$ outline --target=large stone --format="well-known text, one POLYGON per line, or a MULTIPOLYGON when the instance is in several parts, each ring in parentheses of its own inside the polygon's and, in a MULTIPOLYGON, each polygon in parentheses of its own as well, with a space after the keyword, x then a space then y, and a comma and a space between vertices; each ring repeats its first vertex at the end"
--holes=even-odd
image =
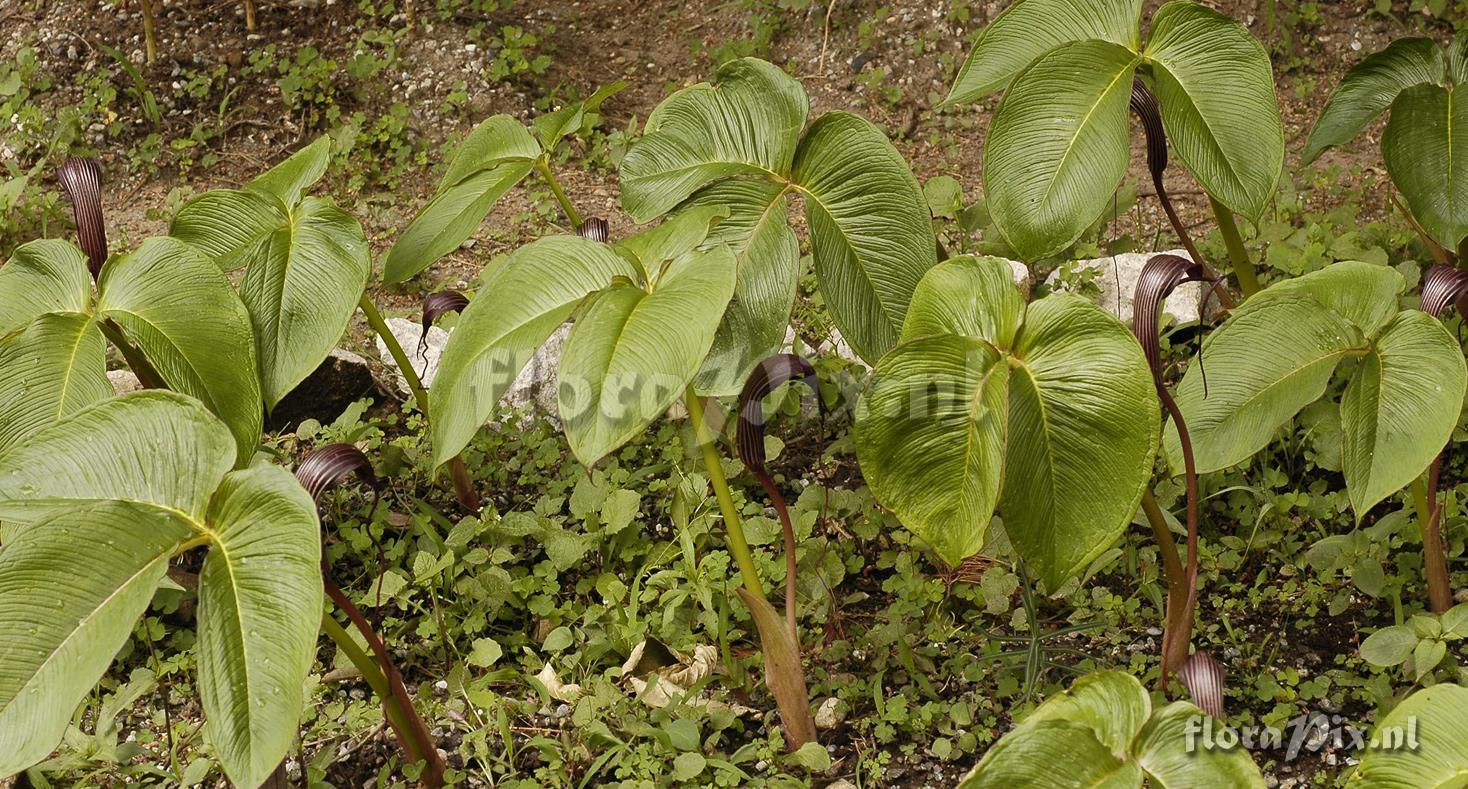
MULTIPOLYGON (((557 370, 570 328, 570 323, 560 326, 537 351, 511 384, 500 402, 511 409, 530 405, 554 419, 557 412, 557 370)), ((421 324, 401 318, 388 318, 387 325, 409 359, 425 388, 432 389, 444 348, 451 333, 437 326, 430 327, 424 343, 421 324)), ((394 373, 395 384, 400 394, 407 396, 409 392, 407 383, 380 336, 376 341, 379 353, 386 367, 394 373)))
MULTIPOLYGON (((1158 254, 1171 254, 1189 258, 1186 249, 1147 253, 1125 253, 1101 258, 1078 261, 1070 268, 1074 277, 1086 277, 1088 272, 1094 272, 1092 283, 1099 289, 1099 293, 1082 293, 1090 298, 1098 305, 1129 325, 1132 317, 1134 294, 1141 272, 1147 261, 1158 254)), ((1197 322, 1203 312, 1204 283, 1192 282, 1180 286, 1165 300, 1163 312, 1181 324, 1197 322)), ((1046 284, 1057 292, 1070 292, 1076 288, 1073 284, 1060 282, 1061 268, 1047 276, 1046 284)))
MULTIPOLYGON (((426 340, 420 323, 401 318, 387 318, 386 324, 407 357, 415 372, 425 388, 430 388, 436 375, 443 350, 450 333, 436 326, 429 327, 426 340)), ((382 338, 376 336, 375 341, 379 356, 386 367, 394 373, 394 383, 399 394, 406 396, 411 394, 410 387, 382 338)))
POLYGON ((501 401, 503 405, 515 408, 531 405, 554 419, 558 412, 557 401, 558 367, 571 327, 569 322, 559 327, 536 352, 511 384, 501 401))
POLYGON ((329 422, 337 418, 351 403, 376 391, 376 383, 368 360, 357 354, 340 349, 333 349, 319 366, 277 404, 270 414, 269 425, 270 429, 283 429, 294 426, 307 419, 329 422))
POLYGON ((120 395, 141 390, 143 387, 137 375, 129 370, 120 369, 108 371, 106 374, 115 394, 120 395))

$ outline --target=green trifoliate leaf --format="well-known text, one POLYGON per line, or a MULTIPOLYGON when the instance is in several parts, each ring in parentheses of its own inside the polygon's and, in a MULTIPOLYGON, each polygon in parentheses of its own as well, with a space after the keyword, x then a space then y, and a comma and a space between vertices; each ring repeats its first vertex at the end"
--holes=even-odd
POLYGON ((522 123, 514 117, 502 114, 490 117, 475 126, 460 144, 453 155, 439 185, 439 193, 462 182, 471 175, 501 166, 507 162, 534 162, 544 151, 522 123))
POLYGON ((1357 367, 1345 391, 1340 408, 1344 433, 1343 468, 1349 497, 1358 522, 1377 502, 1398 491, 1423 473, 1446 444, 1457 423, 1468 381, 1463 354, 1456 340, 1436 319, 1415 310, 1406 310, 1385 326, 1357 367))
POLYGON ((815 270, 821 292, 839 330, 861 358, 873 363, 896 343, 911 295, 924 274, 936 263, 936 243, 922 190, 906 163, 881 130, 861 117, 834 111, 819 118, 802 138, 795 160, 793 179, 805 198, 815 270))
POLYGON ((1011 349, 1027 308, 1024 299, 1014 284, 1012 270, 1008 261, 1001 258, 964 256, 947 260, 931 269, 914 291, 902 332, 902 340, 941 334, 956 334, 977 337, 1001 349, 1011 349))
POLYGON ((1449 77, 1454 84, 1459 85, 1468 84, 1468 30, 1459 32, 1447 49, 1447 61, 1449 77))
POLYGON ((36 318, 22 329, 0 339, 0 454, 44 428, 77 411, 112 395, 112 389, 106 376, 106 342, 91 316, 75 313, 50 313, 36 318))
POLYGON ((12 775, 44 759, 60 742, 78 705, 85 699, 127 641, 139 616, 146 610, 178 544, 194 534, 186 523, 160 508, 118 501, 102 501, 61 510, 21 530, 0 549, 0 654, 6 658, 0 662, 0 774, 12 775))
POLYGON ((252 318, 262 393, 267 409, 272 408, 321 363, 341 338, 361 296, 371 269, 368 247, 358 220, 326 200, 309 196, 289 208, 273 195, 249 189, 237 191, 223 190, 207 193, 185 205, 173 222, 170 234, 201 249, 226 271, 243 265, 247 268, 238 292, 252 318))
POLYGON ((1009 427, 1009 369, 1003 356, 989 344, 972 336, 942 335, 903 343, 881 359, 874 369, 872 381, 858 408, 855 435, 858 458, 865 477, 878 500, 898 515, 904 526, 928 542, 944 561, 955 566, 980 550, 997 503, 1004 472, 1004 455, 1009 427))
POLYGON ((457 248, 476 231, 495 203, 511 188, 520 182, 534 167, 534 160, 516 159, 475 171, 452 185, 444 188, 422 209, 405 230, 383 260, 383 282, 390 284, 403 282, 420 273, 437 260, 457 248))
POLYGON ((657 226, 621 240, 613 245, 614 249, 631 257, 647 280, 655 283, 661 276, 668 263, 686 254, 705 242, 713 228, 730 214, 728 207, 721 205, 701 205, 687 208, 667 218, 657 226))
POLYGON ((1140 347, 1122 323, 1080 297, 1061 295, 1030 304, 1014 355, 1019 362, 1011 372, 1008 445, 1000 506, 1008 536, 1018 552, 1035 569, 1046 588, 1053 590, 1086 567, 1115 541, 1130 522, 1151 475, 1158 443, 1159 411, 1154 386, 1140 347))
POLYGON ((1203 786, 1232 787, 1239 789, 1263 789, 1267 784, 1246 748, 1208 747, 1201 736, 1189 736, 1189 732, 1200 729, 1204 721, 1210 720, 1202 710, 1189 702, 1177 701, 1157 711, 1130 746, 1137 762, 1147 774, 1149 785, 1163 789, 1186 789, 1203 786))
POLYGON ((1384 49, 1368 56, 1347 73, 1326 104, 1301 156, 1302 163, 1309 164, 1328 148, 1344 144, 1356 136, 1371 121, 1389 108, 1401 90, 1420 84, 1442 84, 1447 65, 1441 48, 1429 38, 1411 37, 1393 41, 1384 49))
POLYGON ((608 287, 617 276, 632 280, 639 276, 634 266, 608 245, 573 236, 551 236, 519 248, 491 271, 469 306, 464 311, 444 351, 430 395, 430 428, 437 465, 457 456, 494 410, 498 401, 535 352, 589 294, 608 287))
POLYGON ((313 500, 289 472, 268 464, 229 473, 211 502, 208 519, 212 546, 200 575, 197 648, 200 693, 206 717, 205 734, 232 781, 239 786, 259 786, 282 761, 294 741, 303 704, 303 679, 313 665, 321 616, 320 529, 313 500))
POLYGON ((19 246, 6 264, 0 267, 0 337, 13 332, 40 315, 50 312, 89 313, 92 300, 92 284, 84 254, 72 244, 57 240, 38 240, 19 246))
POLYGON ((86 407, 0 454, 0 520, 28 523, 58 508, 114 499, 137 502, 177 511, 194 520, 202 520, 205 507, 217 484, 235 463, 236 444, 227 427, 192 397, 151 389, 113 398, 86 407))
POLYGON ((538 141, 546 151, 552 151, 563 138, 576 133, 586 126, 588 120, 594 121, 601 105, 606 99, 626 88, 628 83, 623 80, 600 87, 584 100, 566 105, 560 109, 537 117, 532 124, 538 141))
POLYGON ((676 262, 651 293, 632 284, 615 284, 595 296, 572 328, 559 369, 558 407, 571 448, 583 465, 590 466, 643 430, 680 397, 708 351, 734 289, 737 264, 732 253, 722 248, 713 251, 695 253, 676 262))
POLYGON ((1263 306, 1275 299, 1307 298, 1319 304, 1321 308, 1353 324, 1364 337, 1371 337, 1396 316, 1398 309, 1398 297, 1405 289, 1405 281, 1399 272, 1386 266, 1356 261, 1341 261, 1303 276, 1283 280, 1250 298, 1241 311, 1263 306))
POLYGON ((1460 734, 1468 729, 1468 689, 1459 685, 1443 683, 1421 690, 1413 694, 1378 721, 1372 733, 1372 741, 1379 746, 1366 750, 1349 782, 1351 789, 1449 789, 1463 786, 1468 777, 1468 743, 1460 734))
POLYGON ((1136 789, 1142 785, 1142 771, 1136 763, 1107 749, 1085 725, 1067 720, 1046 720, 1007 736, 988 750, 980 762, 959 785, 961 789, 1005 789, 1018 786, 1059 786, 1101 789, 1136 789))
POLYGON ((1392 105, 1391 116, 1382 137, 1382 153, 1393 182, 1402 193, 1413 216, 1431 238, 1448 250, 1456 250, 1460 241, 1468 234, 1468 84, 1460 84, 1450 90, 1436 85, 1418 85, 1401 91, 1392 105))
POLYGON ((644 136, 631 147, 621 164, 622 207, 638 222, 645 222, 673 208, 701 187, 717 179, 741 175, 757 175, 782 180, 789 174, 799 133, 805 123, 810 102, 800 84, 778 68, 762 60, 747 58, 724 63, 712 84, 699 84, 683 89, 662 102, 648 118, 644 136))
POLYGON ((1015 78, 993 120, 985 146, 984 183, 992 217, 1007 241, 1026 261, 1042 258, 1062 250, 1076 240, 1104 210, 1126 171, 1129 155, 1127 115, 1137 55, 1125 46, 1095 40, 1075 43, 1043 54, 1015 78))
MULTIPOLYGON (((1202 364, 1192 363, 1176 392, 1176 401, 1184 416, 1191 437, 1198 473, 1207 473, 1242 462, 1266 445, 1283 424, 1323 394, 1337 363, 1349 353, 1364 346, 1365 339, 1359 329, 1312 298, 1299 296, 1262 299, 1257 306, 1251 302, 1205 340, 1202 364), (1203 378, 1207 376, 1206 398, 1203 378)), ((1183 458, 1175 424, 1169 421, 1163 444, 1173 473, 1183 473, 1183 458)))
POLYGON ((1238 213, 1257 222, 1276 189, 1284 157, 1284 142, 1270 61, 1266 51, 1241 23, 1198 3, 1184 0, 1165 4, 1153 17, 1153 29, 1144 54, 1150 66, 1163 120, 1171 147, 1212 197, 1238 213))
POLYGON ((1081 677, 1065 690, 1048 698, 1027 717, 1016 730, 1027 729, 1045 720, 1068 720, 1085 725, 1102 745, 1115 754, 1126 754, 1133 740, 1152 716, 1152 705, 1148 693, 1135 678, 1121 671, 1104 670, 1081 677))
POLYGON ((264 399, 268 408, 272 408, 321 363, 342 337, 362 293, 372 267, 361 225, 349 214, 324 199, 307 198, 292 212, 291 221, 264 238, 248 267, 239 291, 254 323, 264 399))
POLYGON ((1134 50, 1139 47, 1139 23, 1142 3, 1138 0, 1100 0, 1096 2, 1078 2, 1074 0, 1022 0, 1009 5, 983 30, 963 64, 947 99, 948 104, 976 101, 1006 86, 1014 76, 1041 55, 1065 44, 1091 39, 1106 41, 1134 50))
POLYGON ((196 398, 228 424, 236 440, 238 461, 247 462, 260 442, 263 418, 251 317, 221 270, 198 250, 174 238, 161 237, 146 240, 135 252, 110 260, 99 276, 99 314, 116 322, 141 349, 170 388, 196 398))
POLYGON ((728 206, 731 215, 715 226, 699 248, 710 249, 723 243, 737 255, 738 275, 734 297, 725 313, 712 346, 695 381, 695 387, 703 394, 730 395, 738 393, 756 364, 776 352, 783 345, 800 273, 799 241, 787 221, 788 203, 783 186, 766 180, 745 178, 720 181, 697 192, 679 211, 706 205, 728 206))
POLYGON ((268 171, 251 181, 245 188, 272 194, 286 205, 294 205, 301 200, 305 192, 325 174, 329 160, 331 144, 329 135, 322 135, 268 171))

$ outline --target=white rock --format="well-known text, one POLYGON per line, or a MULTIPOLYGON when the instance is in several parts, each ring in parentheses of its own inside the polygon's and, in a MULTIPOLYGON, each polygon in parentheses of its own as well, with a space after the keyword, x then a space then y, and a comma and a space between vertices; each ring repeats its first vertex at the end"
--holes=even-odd
POLYGON ((846 704, 840 699, 833 696, 822 701, 818 706, 814 716, 814 722, 817 729, 824 730, 834 729, 842 723, 846 716, 846 704))
MULTIPOLYGON (((401 318, 387 318, 386 323, 407 357, 425 388, 431 388, 449 333, 443 329, 435 326, 429 328, 426 344, 420 345, 423 339, 423 332, 420 323, 401 318)), ((382 338, 376 337, 376 344, 379 355, 387 367, 395 372, 395 383, 400 393, 406 395, 410 393, 408 385, 382 338)))
POLYGON ((143 387, 138 377, 130 370, 119 369, 106 372, 107 377, 113 388, 115 395, 121 395, 131 392, 140 391, 143 387))
MULTIPOLYGON (((513 381, 501 401, 504 406, 515 408, 531 405, 554 419, 556 413, 557 387, 557 369, 570 327, 569 322, 557 329, 513 381)), ((426 388, 431 389, 450 332, 436 326, 429 328, 426 345, 420 346, 422 332, 420 324, 403 318, 389 318, 386 322, 426 388)), ((377 349, 385 365, 395 373, 395 382, 399 392, 405 396, 409 393, 407 384, 381 337, 376 338, 377 349)))
POLYGON ((1021 262, 1013 260, 1008 260, 1011 269, 1013 280, 1016 285, 1027 298, 1031 292, 1033 283, 1032 275, 1028 266, 1021 262))
POLYGON ((560 359, 570 332, 571 324, 566 322, 556 330, 536 352, 530 361, 511 384, 501 401, 505 405, 515 409, 532 403, 541 411, 553 417, 558 413, 557 402, 558 370, 560 359))
MULTIPOLYGON (((1090 268, 1100 271, 1093 282, 1101 292, 1093 299, 1098 305, 1129 325, 1132 317, 1134 292, 1143 267, 1150 258, 1158 254, 1172 254, 1187 258, 1187 250, 1175 249, 1152 253, 1126 253, 1096 259, 1077 261, 1072 270, 1078 274, 1090 268)), ((1199 321, 1205 287, 1204 283, 1192 282, 1179 286, 1165 301, 1163 311, 1180 324, 1199 321)), ((1063 293, 1071 288, 1059 283, 1060 268, 1047 277, 1046 284, 1063 293)))

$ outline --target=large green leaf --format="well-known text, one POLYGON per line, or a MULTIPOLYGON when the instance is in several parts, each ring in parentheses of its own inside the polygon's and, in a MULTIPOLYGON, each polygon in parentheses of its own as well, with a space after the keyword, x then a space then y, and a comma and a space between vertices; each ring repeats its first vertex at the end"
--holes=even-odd
POLYGON ((872 363, 896 343, 911 295, 924 274, 936 263, 936 244, 925 198, 908 165, 879 128, 858 116, 834 111, 819 118, 801 140, 795 159, 793 177, 806 201, 814 265, 820 289, 837 327, 860 357, 872 363))
POLYGON ((1394 268, 1357 261, 1341 261, 1311 273, 1272 284, 1268 289, 1251 297, 1243 309, 1253 309, 1267 304, 1274 299, 1288 300, 1298 298, 1312 299, 1324 309, 1354 325, 1364 337, 1372 337, 1398 313, 1398 296, 1406 289, 1403 277, 1394 268))
POLYGON ((902 343, 877 362, 868 390, 859 403, 855 431, 858 459, 864 476, 879 501, 898 515, 904 526, 928 542, 943 560, 954 566, 980 550, 998 499, 1005 468, 1003 461, 1009 418, 1009 370, 1005 358, 989 344, 971 336, 941 335, 902 343))
POLYGON ((462 315, 447 344, 430 395, 430 428, 437 465, 456 456, 485 422, 503 394, 534 353, 588 295, 611 284, 615 277, 637 278, 636 268, 608 245, 573 236, 552 236, 535 241, 511 253, 488 277, 462 315))
POLYGON ((1326 104, 1312 132, 1301 157, 1302 163, 1307 164, 1315 160, 1326 148, 1344 144, 1361 132, 1373 119, 1389 108, 1399 93, 1406 88, 1420 84, 1442 84, 1447 65, 1442 50, 1432 39, 1417 37, 1397 39, 1380 51, 1369 55, 1347 73, 1326 104))
POLYGON ((85 256, 72 243, 56 240, 38 240, 20 246, 5 265, 0 266, 0 337, 14 331, 39 316, 48 312, 89 312, 92 298, 92 284, 85 256))
POLYGON ((1150 65, 1167 135, 1173 149, 1210 195, 1234 211, 1257 221, 1275 192, 1284 158, 1284 143, 1269 55, 1240 22, 1191 0, 1179 0, 1163 6, 1153 17, 1153 29, 1144 54, 1150 65))
POLYGON ((1444 447, 1458 421, 1468 380, 1463 354, 1456 340, 1436 319, 1415 310, 1402 311, 1381 332, 1351 378, 1340 405, 1344 431, 1343 468, 1348 493, 1358 521, 1373 505, 1410 483, 1424 471, 1444 447))
POLYGON ((1266 783, 1246 748, 1207 747, 1200 737, 1188 734, 1199 729, 1208 716, 1191 702, 1179 701, 1158 710, 1138 735, 1132 747, 1135 758, 1150 779, 1150 785, 1162 789, 1190 789, 1207 786, 1247 789, 1263 789, 1266 783))
POLYGON ((1405 198, 1412 214, 1429 236, 1452 251, 1468 233, 1468 84, 1459 84, 1451 90, 1435 85, 1419 85, 1402 90, 1392 105, 1390 118, 1382 137, 1383 156, 1392 179, 1405 198))
POLYGON ((485 170, 497 168, 505 162, 515 160, 532 162, 542 154, 542 148, 520 121, 511 116, 500 114, 486 119, 477 125, 465 138, 454 153, 439 185, 440 193, 462 182, 470 176, 485 170))
POLYGON ((324 360, 343 335, 372 271, 369 250, 359 222, 327 200, 308 196, 290 207, 263 190, 211 191, 190 202, 179 212, 170 228, 170 234, 201 249, 225 270, 247 266, 239 292, 253 323, 262 395, 268 410, 272 408, 324 360))
POLYGON ((272 408, 321 363, 340 340, 357 306, 371 270, 368 248, 360 224, 349 214, 324 199, 307 198, 292 212, 289 223, 269 234, 249 263, 239 293, 250 313, 254 325, 263 394, 267 407, 272 408))
POLYGON ((1014 353, 1015 361, 1010 377, 1009 436, 1000 506, 1009 540, 1051 591, 1055 589, 1106 550, 1129 524, 1149 480, 1157 448, 1159 427, 1156 392, 1140 347, 1122 323, 1078 296, 1058 295, 1030 304, 1014 353))
POLYGON ((247 190, 215 190, 195 197, 181 207, 170 224, 169 234, 200 249, 226 271, 234 270, 250 262, 250 256, 258 254, 258 247, 270 232, 288 223, 290 207, 271 191, 247 190))
POLYGON ((800 130, 804 125, 810 104, 801 85, 777 67, 760 59, 746 58, 723 64, 711 85, 702 82, 679 91, 662 102, 648 118, 644 136, 631 146, 619 167, 622 206, 637 222, 645 222, 671 209, 709 182, 734 175, 765 175, 782 182, 790 171, 800 130))
POLYGON ((1064 44, 1091 39, 1107 41, 1135 50, 1139 44, 1139 24, 1142 0, 1021 0, 1010 5, 982 31, 962 66, 947 99, 948 104, 976 101, 1007 85, 1013 76, 1041 55, 1064 44))
POLYGON ((206 717, 206 735, 232 781, 241 786, 259 786, 281 761, 294 740, 303 704, 303 680, 314 661, 322 601, 319 525, 313 500, 288 471, 269 465, 259 465, 227 475, 210 504, 208 522, 212 546, 200 575, 197 654, 200 693, 206 717))
POLYGON ((729 214, 729 209, 722 205, 701 205, 688 208, 668 217, 657 226, 623 239, 613 244, 613 249, 629 258, 639 270, 644 282, 658 283, 671 262, 692 252, 706 241, 712 229, 729 214))
POLYGON ((494 204, 533 169, 534 160, 516 159, 475 171, 438 193, 417 215, 399 238, 383 261, 383 281, 390 284, 406 281, 421 272, 434 262, 460 246, 479 227, 494 204))
POLYGON ((1145 778, 1152 787, 1263 787, 1263 778, 1244 748, 1209 748, 1199 735, 1206 714, 1189 702, 1176 702, 1154 713, 1147 693, 1133 676, 1117 671, 1101 671, 1078 679, 1070 689, 1045 701, 986 755, 964 781, 962 787, 1054 786, 1141 787, 1145 778))
POLYGON ((105 371, 106 343, 90 316, 76 313, 51 313, 37 318, 20 331, 0 339, 0 454, 42 429, 88 405, 108 398, 113 393, 105 371))
POLYGON ((100 273, 98 313, 116 322, 136 342, 170 388, 197 398, 229 425, 237 443, 239 463, 247 462, 260 442, 263 416, 250 314, 218 267, 196 249, 172 237, 149 238, 133 253, 111 259, 100 273))
POLYGON ((1140 789, 1143 777, 1140 767, 1128 758, 1115 754, 1098 741, 1090 728, 1080 723, 1066 720, 1046 720, 1007 736, 987 751, 983 758, 959 785, 960 789, 1010 789, 1014 787, 1083 787, 1087 789, 1140 789))
POLYGON ((453 155, 434 197, 417 215, 395 243, 383 261, 383 280, 389 284, 406 281, 461 244, 478 228, 494 204, 533 169, 542 149, 520 121, 508 115, 495 115, 480 123, 469 133, 453 155))
POLYGON ((1447 48, 1447 55, 1448 75, 1453 83, 1459 85, 1468 84, 1468 30, 1461 30, 1447 48))
POLYGON ((207 502, 219 482, 235 463, 235 443, 227 427, 194 399, 167 391, 147 390, 105 400, 85 408, 34 435, 0 455, 0 520, 28 523, 57 508, 110 499, 127 500, 172 510, 196 521, 202 520, 207 502))
POLYGON ((1023 259, 1033 260, 1056 253, 1075 241, 1103 211, 1126 172, 1129 156, 1127 115, 1137 55, 1126 47, 1093 39, 1055 49, 1038 58, 1014 79, 993 119, 985 147, 983 185, 993 219, 1007 241, 1023 259))
POLYGON ((941 334, 956 334, 977 337, 1003 350, 1011 349, 1024 316, 1026 305, 1023 297, 1014 284, 1009 262, 1003 258, 963 256, 947 260, 930 270, 914 291, 902 331, 902 340, 941 334))
POLYGON ((185 522, 158 508, 113 501, 62 510, 20 531, 0 549, 0 775, 11 775, 45 758, 59 743, 74 713, 128 639, 138 617, 145 611, 176 547, 193 533, 185 522))
MULTIPOLYGON (((1321 397, 1340 358, 1366 344, 1361 332, 1353 324, 1325 308, 1318 300, 1302 297, 1277 297, 1250 304, 1210 335, 1204 344, 1202 364, 1192 364, 1176 392, 1176 400, 1183 413, 1193 446, 1197 470, 1202 473, 1223 469, 1245 460, 1267 444, 1277 430, 1305 406, 1321 397)), ((1176 425, 1169 421, 1162 445, 1175 474, 1183 471, 1183 460, 1176 425)))
POLYGON ((1114 754, 1123 755, 1127 753, 1133 740, 1152 715, 1152 704, 1147 692, 1135 677, 1118 670, 1102 670, 1080 677, 1068 689, 1050 697, 1023 720, 1019 728, 1027 729, 1045 720, 1068 720, 1085 725, 1097 740, 1114 754))
POLYGON ((287 205, 294 205, 301 199, 305 192, 325 174, 330 156, 331 140, 329 135, 322 135, 249 183, 245 188, 271 194, 287 205))
POLYGON ((566 344, 559 370, 558 407, 572 451, 588 467, 641 431, 681 396, 709 349, 725 309, 734 291, 738 263, 726 247, 680 259, 651 293, 631 284, 615 284, 598 294, 575 323, 566 344))
POLYGON ((1468 742, 1462 735, 1468 728, 1468 689, 1456 684, 1438 684, 1412 694, 1378 722, 1371 738, 1378 746, 1365 751, 1349 783, 1353 789, 1461 789, 1468 784, 1468 742))
POLYGON ((704 394, 727 395, 739 392, 756 363, 781 349, 788 326, 800 271, 799 243, 787 220, 788 200, 783 186, 767 180, 743 178, 720 181, 699 191, 678 210, 682 211, 704 206, 726 205, 732 213, 713 229, 700 247, 707 250, 723 243, 735 252, 739 270, 735 292, 695 381, 695 387, 704 394))

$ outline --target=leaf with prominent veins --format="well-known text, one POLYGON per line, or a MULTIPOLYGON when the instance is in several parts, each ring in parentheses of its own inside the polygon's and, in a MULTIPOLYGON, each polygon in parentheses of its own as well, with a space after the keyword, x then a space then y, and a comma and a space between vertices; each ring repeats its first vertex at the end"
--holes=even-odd
POLYGON ((1134 52, 1114 43, 1087 40, 1045 53, 1016 77, 993 119, 985 149, 984 183, 994 221, 1009 243, 1023 259, 1032 260, 1051 255, 1074 242, 1105 208, 1126 172, 1129 156, 1127 116, 1134 70, 1139 60, 1134 52))

